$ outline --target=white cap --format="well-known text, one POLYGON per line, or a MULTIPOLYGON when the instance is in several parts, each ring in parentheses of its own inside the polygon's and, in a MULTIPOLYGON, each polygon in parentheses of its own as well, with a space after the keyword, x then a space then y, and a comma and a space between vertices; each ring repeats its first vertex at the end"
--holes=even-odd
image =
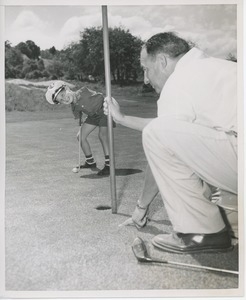
POLYGON ((45 96, 47 101, 51 104, 55 104, 54 99, 55 101, 56 96, 58 95, 62 88, 66 86, 66 83, 62 81, 53 81, 48 88, 46 93, 45 96))

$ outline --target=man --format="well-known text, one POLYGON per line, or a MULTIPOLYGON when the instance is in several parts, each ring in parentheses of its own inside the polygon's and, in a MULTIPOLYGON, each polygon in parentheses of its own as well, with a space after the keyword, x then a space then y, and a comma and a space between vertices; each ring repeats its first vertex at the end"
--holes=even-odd
MULTIPOLYGON (((104 105, 105 115, 109 109, 116 122, 133 129, 142 130, 143 147, 151 170, 147 170, 146 177, 151 184, 151 173, 157 185, 152 185, 153 188, 149 190, 149 203, 159 190, 173 228, 173 233, 156 235, 151 242, 157 247, 167 251, 178 253, 213 252, 227 251, 232 249, 230 236, 221 214, 218 206, 211 201, 212 192, 209 186, 214 186, 236 197, 237 193, 237 99, 236 64, 225 60, 209 57, 197 48, 191 48, 187 42, 174 34, 166 32, 155 35, 148 40, 144 45, 141 52, 141 64, 144 70, 144 80, 146 84, 150 83, 160 96, 158 102, 158 116, 154 119, 146 119, 124 115, 116 101, 106 101, 104 105)), ((148 207, 148 199, 142 204, 140 199, 137 209, 139 214, 141 209, 146 211, 146 204, 148 207)))
POLYGON ((108 138, 107 122, 107 118, 103 112, 103 102, 104 98, 102 94, 91 90, 86 87, 84 87, 75 92, 71 91, 67 84, 62 81, 54 81, 48 88, 46 94, 46 100, 51 104, 63 104, 67 105, 71 104, 73 114, 77 119, 83 113, 87 115, 86 119, 81 128, 77 136, 79 141, 78 135, 81 134, 81 147, 84 153, 86 160, 84 164, 77 167, 73 169, 86 169, 90 168, 92 170, 96 168, 96 162, 93 156, 89 143, 87 139, 90 133, 98 126, 99 128, 99 139, 101 143, 104 153, 105 159, 105 163, 104 168, 97 173, 100 176, 108 176, 110 173, 108 138))

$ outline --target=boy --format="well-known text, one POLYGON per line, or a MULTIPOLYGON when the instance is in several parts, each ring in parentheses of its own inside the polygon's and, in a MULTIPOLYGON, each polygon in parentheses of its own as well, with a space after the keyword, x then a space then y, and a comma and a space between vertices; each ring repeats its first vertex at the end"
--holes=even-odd
MULTIPOLYGON (((71 91, 67 84, 62 81, 54 81, 48 88, 45 96, 47 101, 51 104, 63 104, 67 105, 71 103, 72 111, 76 119, 80 117, 83 112, 87 117, 81 128, 81 147, 85 156, 86 160, 84 164, 77 167, 77 169, 92 169, 96 168, 96 161, 95 161, 89 144, 87 138, 92 131, 98 126, 99 128, 99 139, 102 145, 103 150, 105 157, 105 167, 96 174, 102 176, 108 176, 110 173, 109 149, 107 125, 107 118, 103 111, 103 104, 104 98, 102 94, 91 90, 86 87, 84 87, 75 92, 71 91)), ((80 132, 78 132, 77 139, 79 136, 80 132)), ((115 122, 114 125, 115 128, 115 122)))

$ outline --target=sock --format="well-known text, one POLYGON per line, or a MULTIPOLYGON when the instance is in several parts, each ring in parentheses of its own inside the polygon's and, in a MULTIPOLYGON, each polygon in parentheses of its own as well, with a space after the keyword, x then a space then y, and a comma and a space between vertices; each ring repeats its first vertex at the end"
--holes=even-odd
POLYGON ((86 161, 90 166, 90 164, 94 164, 95 162, 95 161, 92 154, 84 157, 86 157, 86 161))
POLYGON ((109 155, 105 155, 105 166, 110 166, 110 162, 109 155))

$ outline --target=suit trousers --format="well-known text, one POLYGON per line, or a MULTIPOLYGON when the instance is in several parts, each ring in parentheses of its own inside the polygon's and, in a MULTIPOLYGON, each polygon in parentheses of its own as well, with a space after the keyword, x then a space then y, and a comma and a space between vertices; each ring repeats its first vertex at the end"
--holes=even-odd
POLYGON ((230 134, 190 122, 159 116, 153 120, 144 128, 142 136, 144 150, 150 167, 160 192, 170 220, 173 226, 174 231, 185 233, 205 233, 203 234, 215 233, 223 229, 225 226, 219 207, 211 201, 211 192, 210 185, 214 186, 237 195, 237 138, 230 134))

